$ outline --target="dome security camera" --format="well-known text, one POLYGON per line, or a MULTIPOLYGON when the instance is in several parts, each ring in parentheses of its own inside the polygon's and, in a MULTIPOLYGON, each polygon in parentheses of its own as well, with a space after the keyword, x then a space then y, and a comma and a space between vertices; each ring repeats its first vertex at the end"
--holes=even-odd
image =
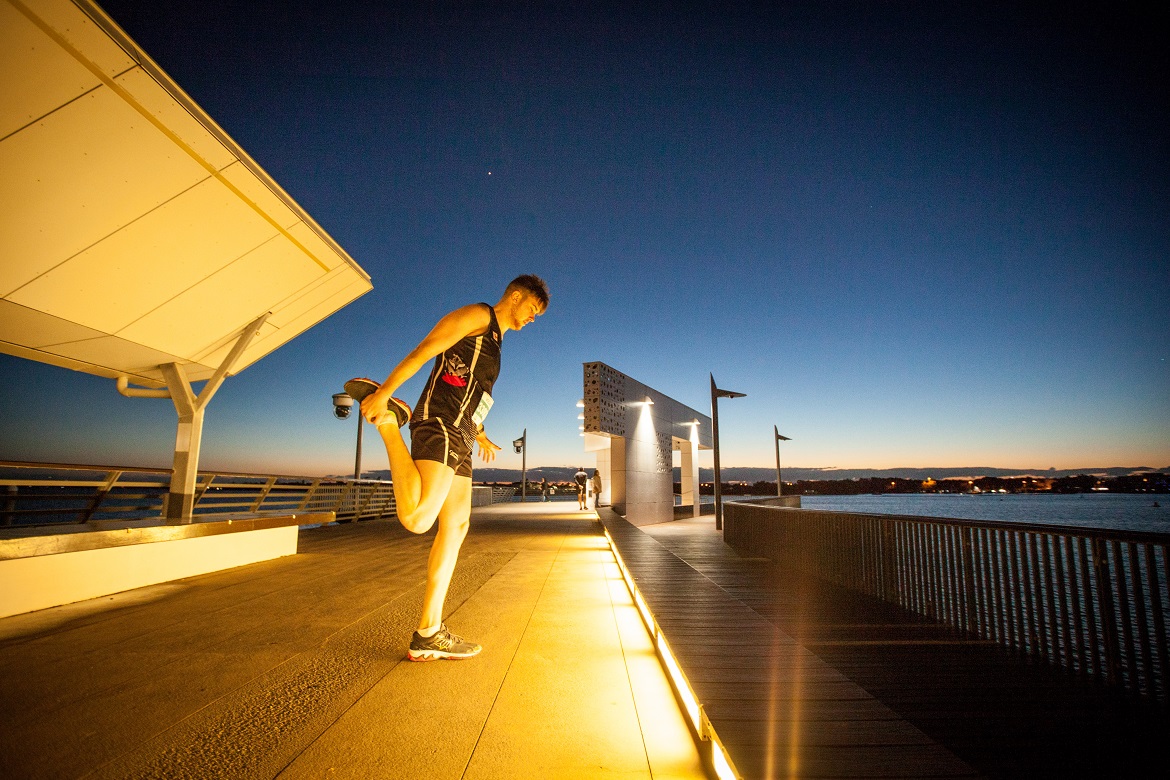
POLYGON ((345 393, 339 393, 332 396, 334 407, 334 416, 339 419, 346 419, 349 417, 354 405, 354 399, 345 393))

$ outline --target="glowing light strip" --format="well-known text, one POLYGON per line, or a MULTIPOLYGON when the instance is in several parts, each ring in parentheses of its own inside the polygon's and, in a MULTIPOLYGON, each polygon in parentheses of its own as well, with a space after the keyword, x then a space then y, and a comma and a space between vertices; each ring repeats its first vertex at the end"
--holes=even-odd
POLYGON ((737 780, 738 776, 732 767, 729 759, 723 746, 717 742, 713 742, 712 763, 717 777, 721 780, 737 780))
POLYGON ((659 657, 693 727, 700 740, 711 742, 711 762, 717 778, 721 780, 741 780, 741 776, 735 769, 729 754, 716 733, 667 643, 665 636, 655 621, 647 603, 637 587, 631 574, 625 564, 609 531, 603 525, 603 531, 619 569, 658 651, 659 657))
POLYGON ((642 615, 644 622, 647 626, 653 626, 653 619, 648 606, 638 590, 634 590, 634 600, 637 607, 642 615))
POLYGON ((672 653, 663 635, 659 632, 655 638, 661 657, 675 688, 683 702, 684 706, 697 733, 703 734, 701 713, 699 705, 672 653))

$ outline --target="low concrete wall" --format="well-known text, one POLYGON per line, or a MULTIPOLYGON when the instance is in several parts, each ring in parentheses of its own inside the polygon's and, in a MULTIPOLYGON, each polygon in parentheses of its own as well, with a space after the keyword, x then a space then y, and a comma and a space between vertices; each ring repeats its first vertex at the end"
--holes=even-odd
POLYGON ((772 507, 801 508, 801 496, 797 495, 789 495, 785 496, 780 496, 764 498, 753 498, 748 501, 730 501, 724 500, 724 507, 732 503, 768 506, 772 507))
MULTIPOLYGON (((676 505, 674 508, 674 520, 694 518, 695 514, 693 505, 676 505)), ((714 516, 714 503, 709 504, 700 504, 700 516, 714 516)))
MULTIPOLYGON (((753 499, 750 503, 755 505, 793 508, 801 508, 801 501, 799 495, 757 499, 753 499)), ((674 520, 690 518, 694 516, 693 506, 674 506, 674 520)), ((715 512, 715 503, 705 503, 700 505, 700 516, 713 516, 715 512)), ((726 507, 730 504, 743 502, 729 501, 725 498, 723 504, 726 512, 726 507)))
POLYGON ((299 525, 332 521, 332 512, 314 515, 235 519, 182 525, 155 525, 34 535, 0 539, 0 618, 103 596, 132 589, 296 554, 299 525))

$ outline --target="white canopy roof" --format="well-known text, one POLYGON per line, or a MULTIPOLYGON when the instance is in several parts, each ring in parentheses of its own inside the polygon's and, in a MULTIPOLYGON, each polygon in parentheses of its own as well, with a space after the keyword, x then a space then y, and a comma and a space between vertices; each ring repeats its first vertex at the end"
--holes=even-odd
POLYGON ((373 288, 368 276, 309 216, 96 6, 84 0, 0 0, 0 351, 106 377, 128 376, 134 382, 156 387, 164 382, 158 366, 178 362, 192 382, 211 377, 246 326, 267 312, 271 313, 232 369, 236 373, 373 288))

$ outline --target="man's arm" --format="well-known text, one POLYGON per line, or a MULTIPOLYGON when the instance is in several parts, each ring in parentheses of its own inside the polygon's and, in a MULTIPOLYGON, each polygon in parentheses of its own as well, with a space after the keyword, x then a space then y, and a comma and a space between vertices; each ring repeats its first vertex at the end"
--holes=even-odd
POLYGON ((390 399, 398 388, 412 377, 422 367, 463 338, 484 333, 490 325, 490 316, 484 305, 472 304, 453 311, 443 317, 423 340, 393 370, 377 391, 366 397, 361 404, 362 415, 369 421, 377 424, 384 415, 388 414, 387 407, 390 399))

